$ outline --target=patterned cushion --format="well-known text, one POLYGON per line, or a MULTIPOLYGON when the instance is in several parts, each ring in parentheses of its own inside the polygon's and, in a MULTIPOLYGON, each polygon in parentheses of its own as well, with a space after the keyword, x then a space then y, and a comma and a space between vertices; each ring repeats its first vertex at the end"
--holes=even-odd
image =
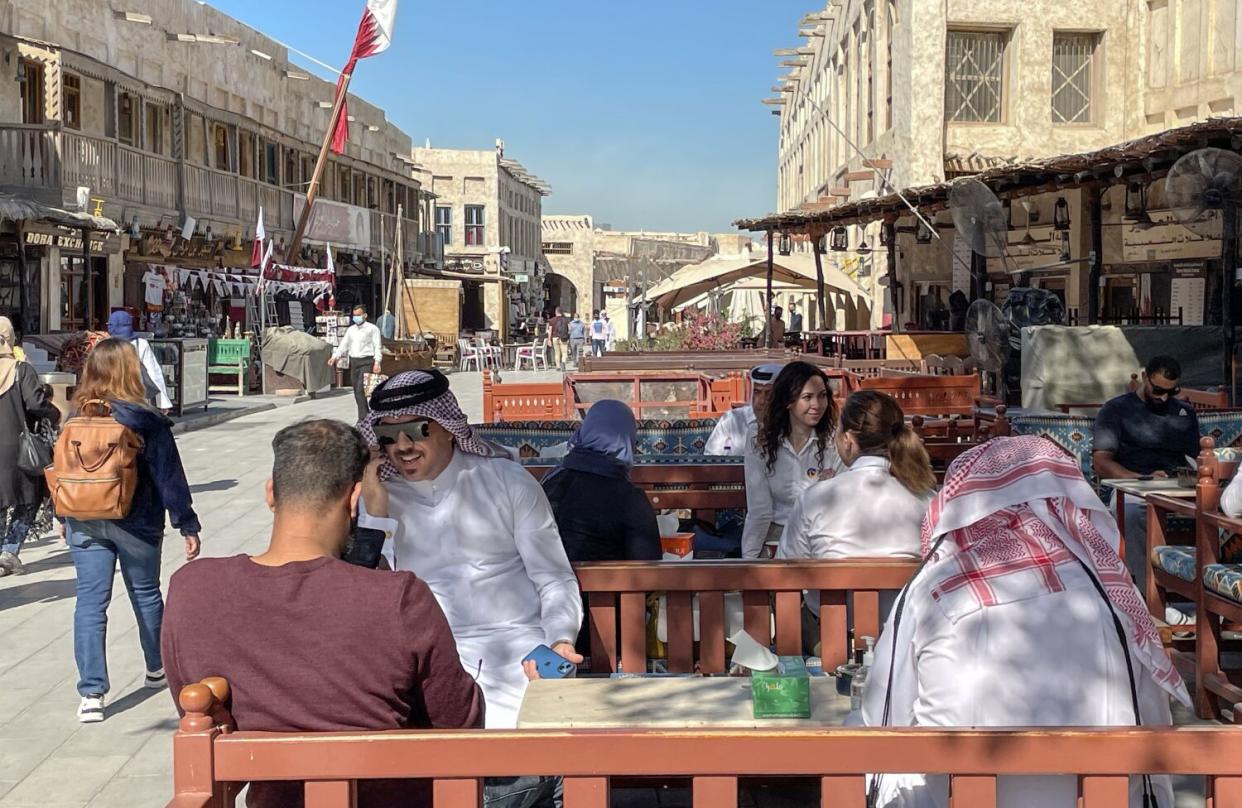
POLYGON ((1188 582, 1195 582, 1195 552, 1194 547, 1169 545, 1155 547, 1152 552, 1152 559, 1153 565, 1163 571, 1188 582))
MULTIPOLYGON (((651 455, 664 457, 677 455, 693 458, 695 462, 703 460, 702 453, 708 439, 716 424, 715 419, 695 420, 639 420, 635 450, 636 459, 651 455)), ((506 422, 476 425, 472 428, 480 437, 518 450, 525 456, 538 455, 541 450, 569 441, 580 422, 568 421, 530 421, 526 422, 506 422)))
MULTIPOLYGON (((740 466, 744 465, 743 457, 727 456, 712 456, 681 454, 652 454, 634 457, 635 466, 670 465, 723 465, 740 466)), ((519 461, 522 465, 531 466, 551 466, 559 463, 559 458, 534 458, 523 458, 519 461)))
POLYGON ((1205 566, 1203 576, 1204 584, 1207 589, 1226 598, 1242 603, 1242 565, 1230 564, 1212 564, 1205 566))

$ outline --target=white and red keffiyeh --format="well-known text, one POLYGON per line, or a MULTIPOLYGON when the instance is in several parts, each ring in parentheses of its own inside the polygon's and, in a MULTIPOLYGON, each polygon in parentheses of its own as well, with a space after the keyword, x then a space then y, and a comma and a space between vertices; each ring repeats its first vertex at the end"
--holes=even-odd
POLYGON ((1080 559, 1098 579, 1119 618, 1134 653, 1158 685, 1187 706, 1190 702, 1186 687, 1164 650, 1151 615, 1119 555, 1119 532, 1112 516, 1083 477, 1078 465, 1053 443, 1038 437, 996 438, 961 455, 948 470, 943 488, 930 504, 920 535, 924 556, 940 536, 949 535, 923 573, 933 597, 951 622, 986 607, 1016 602, 1064 590, 1063 575, 1081 569, 1080 559))
MULTIPOLYGON (((427 371, 417 370, 403 372, 386 380, 372 393, 369 414, 357 423, 357 427, 369 447, 379 446, 374 429, 375 424, 384 418, 410 416, 425 418, 436 422, 453 435, 457 451, 489 458, 509 458, 509 454, 504 448, 478 437, 471 428, 455 397, 449 390, 448 379, 435 369, 427 371)), ((399 472, 386 460, 380 465, 380 476, 384 481, 399 476, 399 472)))

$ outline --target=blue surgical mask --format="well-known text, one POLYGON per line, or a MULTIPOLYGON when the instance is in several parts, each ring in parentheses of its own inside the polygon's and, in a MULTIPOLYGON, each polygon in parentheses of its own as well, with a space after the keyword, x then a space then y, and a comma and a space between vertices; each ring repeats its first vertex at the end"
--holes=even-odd
POLYGON ((357 325, 360 325, 365 322, 366 317, 359 315, 352 315, 352 322, 357 325))

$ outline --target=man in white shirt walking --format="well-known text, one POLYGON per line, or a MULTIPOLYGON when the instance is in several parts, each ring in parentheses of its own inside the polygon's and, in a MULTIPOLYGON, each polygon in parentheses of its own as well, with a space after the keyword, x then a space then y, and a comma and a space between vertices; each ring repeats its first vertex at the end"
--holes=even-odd
POLYGON ((583 661, 573 648, 584 615, 578 584, 560 537, 552 510, 541 486, 500 447, 480 439, 469 426, 443 374, 433 371, 407 371, 386 381, 372 394, 373 409, 358 426, 364 438, 382 457, 378 476, 367 475, 358 526, 387 532, 384 552, 394 570, 411 570, 430 586, 453 631, 462 663, 484 689, 487 728, 514 728, 528 678, 537 678, 537 671, 524 669, 522 659, 542 644, 576 664, 583 661))
POLYGON ((378 374, 381 370, 382 348, 382 337, 379 328, 367 321, 367 308, 361 304, 354 307, 352 311, 352 322, 341 341, 328 360, 329 366, 334 366, 342 357, 349 356, 348 371, 350 382, 354 392, 359 422, 367 416, 368 408, 364 385, 364 375, 368 372, 378 374))

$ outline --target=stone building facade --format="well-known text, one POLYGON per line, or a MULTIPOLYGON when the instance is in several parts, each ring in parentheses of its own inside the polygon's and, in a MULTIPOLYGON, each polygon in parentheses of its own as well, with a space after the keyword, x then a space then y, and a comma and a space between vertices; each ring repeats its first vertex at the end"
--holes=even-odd
MULTIPOLYGON (((833 0, 801 21, 801 45, 776 52, 789 72, 781 76, 768 103, 779 118, 777 210, 822 207, 974 173, 989 167, 1055 155, 1088 151, 1212 116, 1237 114, 1242 96, 1242 0, 1109 0, 1006 2, 999 0, 833 0)), ((885 294, 879 282, 886 259, 876 226, 849 229, 850 252, 831 255, 879 299, 885 294), (865 242, 871 251, 855 252, 865 242)), ((917 319, 917 300, 935 286, 945 295, 961 282, 953 279, 953 232, 926 250, 916 282, 922 289, 900 317, 917 319)), ((1086 272, 1067 266, 1063 272, 1041 275, 1073 308, 1086 300, 1086 272)), ((1065 194, 1073 223, 1066 248, 1078 259, 1087 214, 1080 193, 1065 194)), ((1059 195, 1032 199, 1034 238, 1041 241, 1059 195)), ((1016 257, 1040 267, 1064 254, 1061 244, 1016 257)), ((1023 211, 1010 219, 1020 228, 1027 222, 1023 211)), ((1117 224, 1121 202, 1109 199, 1117 224)), ((877 326, 884 306, 874 306, 877 326)))
MULTIPOLYGON (((132 304, 131 295, 141 295, 141 268, 154 261, 203 268, 248 267, 258 210, 263 210, 267 234, 277 243, 276 258, 307 266, 322 266, 322 244, 333 243, 344 298, 371 303, 376 296, 371 272, 399 226, 405 231, 406 257, 415 263, 435 252, 420 223, 427 201, 413 173, 409 136, 388 121, 383 110, 353 95, 349 99, 350 141, 345 154, 331 158, 319 191, 336 224, 330 228, 312 224, 302 256, 282 256, 280 248, 291 237, 331 109, 335 86, 291 64, 284 46, 204 3, 187 0, 128 0, 123 7, 92 0, 0 0, 0 191, 77 211, 83 193, 92 212, 116 221, 124 230, 116 249, 82 264, 53 244, 26 256, 40 268, 39 294, 24 313, 29 328, 50 331, 99 322, 110 307, 132 304), (92 312, 76 309, 76 287, 98 283, 92 312), (152 252, 165 235, 171 247, 152 252)), ((0 256, 0 288, 8 285, 17 262, 0 256)))
POLYGON ((543 312, 543 273, 539 230, 544 196, 550 195, 551 187, 505 153, 504 142, 498 140, 494 149, 473 150, 415 147, 410 154, 417 165, 416 174, 434 197, 433 210, 435 233, 444 253, 444 276, 463 280, 462 327, 469 329, 493 329, 507 335, 510 325, 543 312))

